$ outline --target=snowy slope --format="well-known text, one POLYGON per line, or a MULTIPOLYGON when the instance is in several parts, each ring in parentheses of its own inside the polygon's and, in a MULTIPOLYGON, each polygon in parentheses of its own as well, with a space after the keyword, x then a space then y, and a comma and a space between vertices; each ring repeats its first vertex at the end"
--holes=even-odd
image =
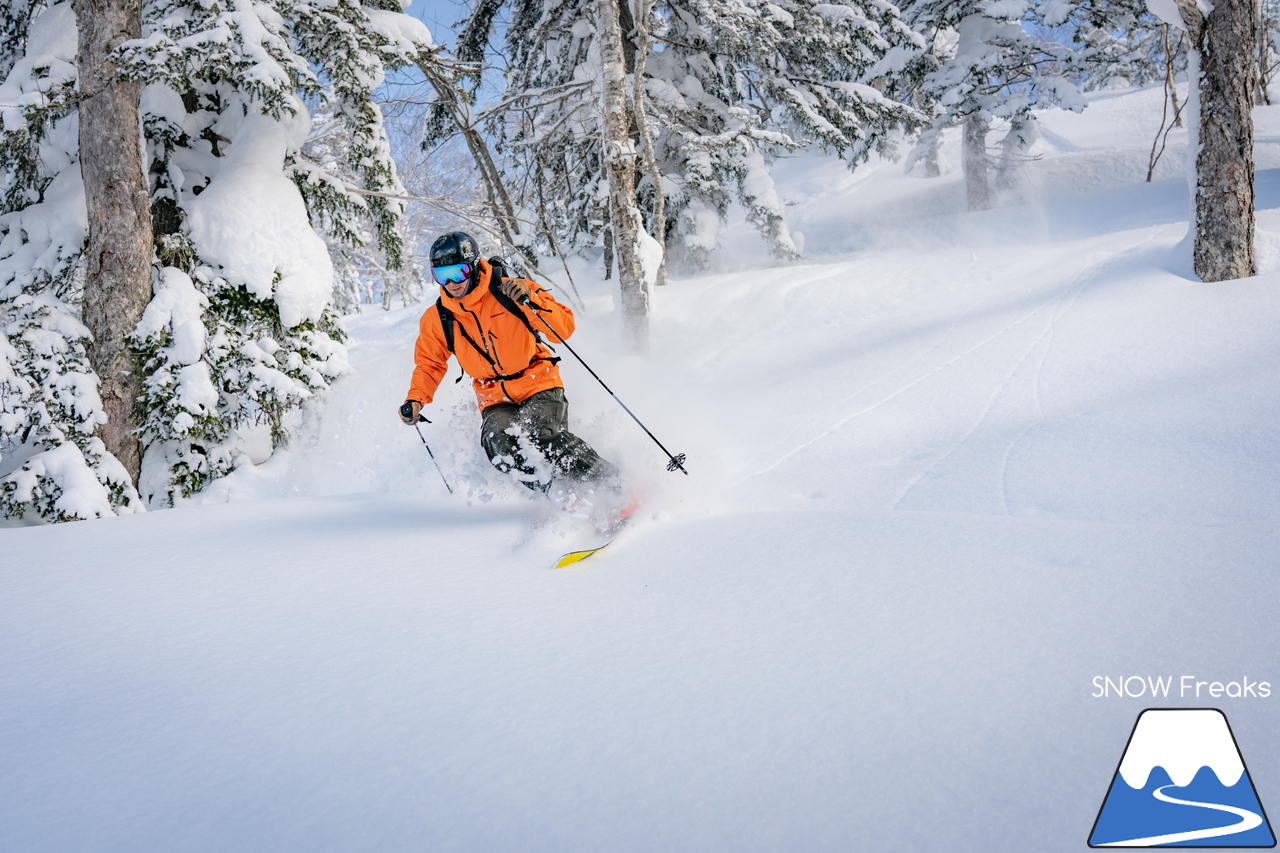
POLYGON ((1280 792, 1275 699, 1093 698, 1093 676, 1192 674, 1204 680, 1280 680, 1274 669, 1277 529, 1280 512, 1280 298, 1280 109, 1258 110, 1261 276, 1211 286, 1192 282, 1180 243, 1187 225, 1180 147, 1166 153, 1158 183, 1142 184, 1160 94, 1148 90, 1100 96, 1083 115, 1048 113, 1017 204, 974 216, 959 211, 958 168, 933 181, 878 163, 851 175, 818 158, 797 158, 782 170, 810 263, 782 268, 763 260, 747 234, 729 233, 726 272, 678 281, 655 295, 651 360, 620 356, 607 284, 576 271, 587 305, 573 343, 667 446, 689 455, 690 478, 662 471, 663 457, 580 367, 564 367, 575 430, 630 471, 647 507, 616 547, 576 571, 547 568, 584 531, 491 473, 479 453, 470 390, 449 379, 423 431, 458 493, 450 498, 414 432, 396 422, 420 306, 350 318, 352 375, 339 382, 296 446, 213 486, 199 506, 99 522, 0 531, 0 850, 1080 850, 1138 712, 1149 705, 1220 706, 1228 715, 1264 806, 1280 792))

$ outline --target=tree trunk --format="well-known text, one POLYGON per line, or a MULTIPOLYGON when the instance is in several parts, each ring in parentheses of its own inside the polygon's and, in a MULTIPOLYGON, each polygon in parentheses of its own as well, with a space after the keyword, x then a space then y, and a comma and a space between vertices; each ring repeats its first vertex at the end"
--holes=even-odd
POLYGON ((140 145, 139 84, 117 81, 109 53, 123 41, 141 36, 139 4, 128 0, 71 0, 77 18, 79 87, 85 98, 79 103, 79 147, 88 216, 88 244, 85 252, 86 270, 82 313, 93 339, 89 359, 101 381, 100 392, 108 421, 98 431, 106 447, 138 481, 141 459, 134 408, 143 383, 127 340, 151 298, 152 226, 140 145))
POLYGON ((1257 44, 1256 18, 1252 0, 1218 0, 1206 19, 1191 2, 1178 3, 1199 60, 1198 152, 1195 162, 1194 226, 1195 230, 1193 262, 1196 275, 1205 283, 1247 277, 1254 274, 1254 232, 1253 129, 1252 114, 1256 67, 1253 52, 1240 50, 1240 46, 1257 44))
POLYGON ((1172 44, 1169 31, 1169 25, 1165 22, 1162 26, 1166 63, 1165 87, 1168 90, 1173 112, 1173 126, 1180 128, 1184 126, 1181 107, 1179 105, 1174 72, 1174 57, 1172 44))
POLYGON ((986 138, 988 130, 988 122, 980 112, 976 111, 966 116, 963 126, 962 165, 965 181, 968 210, 987 210, 990 206, 990 193, 987 170, 986 138))
POLYGON ((927 178, 934 178, 942 176, 939 161, 939 153, 941 133, 940 129, 934 128, 929 131, 929 136, 926 142, 927 146, 924 156, 925 174, 927 178))
POLYGON ((1269 76, 1269 45, 1270 35, 1266 29, 1263 11, 1263 0, 1254 0, 1255 28, 1258 57, 1257 74, 1255 90, 1255 105, 1270 105, 1269 93, 1267 91, 1267 80, 1269 76))
POLYGON ((602 67, 602 108, 604 123, 604 151, 610 186, 610 211, 620 289, 624 344, 628 352, 646 355, 648 348, 648 286, 639 254, 639 233, 641 218, 635 199, 636 151, 628 132, 626 79, 622 43, 615 0, 597 0, 597 25, 602 67))
POLYGON ((612 231, 611 227, 606 227, 603 236, 603 253, 604 275, 605 280, 612 278, 613 260, 614 262, 612 231))
POLYGON ((667 281, 665 261, 666 249, 666 223, 664 187, 644 106, 644 81, 649 45, 648 17, 649 13, 649 0, 637 0, 638 12, 635 29, 637 54, 633 79, 634 85, 634 113, 644 155, 645 165, 654 188, 652 235, 662 251, 656 281, 657 286, 665 285, 667 281))
POLYGON ((1269 35, 1265 30, 1261 30, 1261 39, 1259 63, 1258 94, 1258 102, 1263 105, 1271 106, 1268 88, 1268 81, 1270 76, 1269 57, 1269 35))
MULTIPOLYGON (((517 220, 514 206, 506 190, 487 144, 476 125, 471 111, 467 105, 461 102, 451 82, 432 64, 433 60, 428 56, 419 56, 417 64, 456 124, 461 132, 481 179, 490 211, 501 232, 500 237, 507 245, 514 246, 520 229, 517 220)), ((535 255, 521 246, 522 254, 532 263, 536 261, 535 255)))

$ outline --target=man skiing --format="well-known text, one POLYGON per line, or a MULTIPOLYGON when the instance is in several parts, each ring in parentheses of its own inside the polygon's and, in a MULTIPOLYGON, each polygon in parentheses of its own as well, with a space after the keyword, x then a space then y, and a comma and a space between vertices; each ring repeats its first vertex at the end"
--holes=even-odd
POLYGON ((605 498, 604 503, 617 504, 622 492, 619 471, 567 428, 568 405, 554 355, 535 329, 546 329, 542 320, 562 339, 567 339, 575 329, 574 313, 532 280, 505 277, 497 259, 492 263, 481 258, 475 240, 461 231, 441 235, 431 246, 430 259, 434 280, 441 286, 440 299, 423 314, 415 349, 415 367, 408 392, 399 412, 404 424, 416 425, 421 407, 430 403, 446 372, 451 353, 471 379, 482 415, 481 444, 492 464, 531 489, 547 493, 556 474, 585 487, 569 491, 577 499, 605 498), (531 448, 546 458, 551 470, 531 456, 531 448))

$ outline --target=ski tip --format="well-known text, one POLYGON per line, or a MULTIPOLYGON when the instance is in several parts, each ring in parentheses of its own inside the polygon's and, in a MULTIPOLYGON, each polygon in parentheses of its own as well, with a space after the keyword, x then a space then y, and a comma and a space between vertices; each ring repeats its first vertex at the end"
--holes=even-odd
POLYGON ((578 562, 598 552, 602 548, 593 548, 584 550, 570 552, 562 556, 555 565, 554 568, 561 568, 578 562))
POLYGON ((640 506, 639 501, 635 501, 616 513, 602 532, 608 537, 607 541, 595 547, 566 553, 555 563, 554 568, 562 568, 586 559, 602 550, 614 541, 621 529, 638 510, 640 506))

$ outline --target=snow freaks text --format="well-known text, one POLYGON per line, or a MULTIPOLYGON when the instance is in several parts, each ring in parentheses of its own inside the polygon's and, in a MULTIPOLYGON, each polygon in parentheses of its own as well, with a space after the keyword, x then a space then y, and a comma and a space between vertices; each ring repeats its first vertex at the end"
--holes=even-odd
POLYGON ((1128 698, 1175 696, 1179 698, 1268 698, 1271 694, 1271 684, 1266 681, 1252 681, 1247 676, 1238 680, 1224 681, 1199 679, 1193 675, 1171 676, 1133 676, 1112 678, 1104 676, 1095 676, 1092 680, 1094 689, 1090 696, 1094 698, 1121 697, 1128 698))

